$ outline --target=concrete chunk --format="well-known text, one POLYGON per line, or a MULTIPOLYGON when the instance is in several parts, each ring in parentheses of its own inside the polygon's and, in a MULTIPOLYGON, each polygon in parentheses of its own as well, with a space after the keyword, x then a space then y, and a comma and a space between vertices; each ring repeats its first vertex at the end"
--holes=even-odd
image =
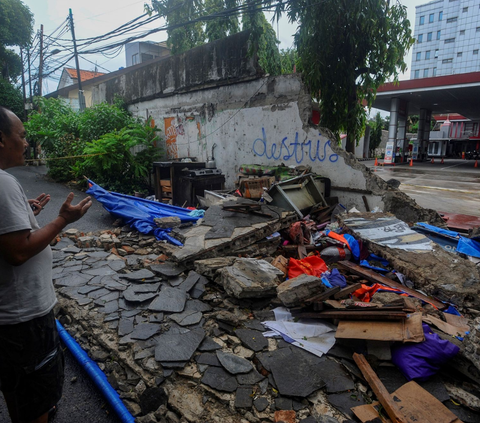
POLYGON ((320 278, 304 274, 284 282, 278 286, 277 291, 278 297, 286 307, 291 307, 300 304, 300 303, 325 291, 325 287, 320 278))

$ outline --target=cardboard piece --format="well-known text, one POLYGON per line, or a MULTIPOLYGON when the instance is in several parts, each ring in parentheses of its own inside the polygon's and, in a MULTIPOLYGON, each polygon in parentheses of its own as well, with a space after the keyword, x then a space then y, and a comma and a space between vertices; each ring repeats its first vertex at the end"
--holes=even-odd
POLYGON ((463 337, 469 329, 468 327, 464 328, 458 327, 451 324, 443 321, 431 315, 427 315, 422 318, 423 322, 428 324, 433 325, 445 333, 453 337, 459 336, 463 337))
MULTIPOLYGON (((420 422, 425 423, 462 423, 462 421, 437 399, 415 382, 413 381, 407 383, 395 391, 391 396, 397 405, 406 422, 416 423, 420 422)), ((352 408, 353 413, 363 422, 368 422, 379 418, 383 422, 389 422, 390 420, 380 417, 377 411, 380 408, 378 402, 366 405, 352 408)))
POLYGON ((447 322, 448 323, 452 325, 460 328, 466 332, 470 330, 469 325, 469 319, 466 318, 462 316, 459 316, 448 313, 443 313, 444 316, 447 322))
POLYGON ((288 272, 288 267, 289 259, 288 259, 281 255, 279 255, 273 260, 271 264, 280 270, 284 273, 284 276, 286 276, 288 272))
POLYGON ((421 313, 412 313, 406 320, 400 321, 347 321, 349 320, 340 321, 337 330, 335 337, 338 339, 357 339, 381 341, 420 342, 424 342, 424 334, 422 326, 422 317, 421 313))

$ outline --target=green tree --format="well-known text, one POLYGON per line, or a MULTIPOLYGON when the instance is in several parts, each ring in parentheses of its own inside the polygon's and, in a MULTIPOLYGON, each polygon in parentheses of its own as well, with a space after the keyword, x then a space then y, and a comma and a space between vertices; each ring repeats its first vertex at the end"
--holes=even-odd
POLYGON ((201 21, 190 22, 203 14, 203 5, 200 0, 151 0, 151 6, 145 5, 147 12, 151 13, 155 12, 166 19, 167 25, 171 27, 167 31, 168 37, 167 44, 171 50, 172 54, 179 54, 204 43, 205 39, 205 35, 201 21))
POLYGON ((19 55, 9 48, 14 46, 25 47, 29 44, 31 40, 33 21, 33 16, 29 8, 21 0, 0 0, 0 63, 1 77, 8 80, 15 78, 21 73, 21 61, 19 55))
POLYGON ((289 74, 293 73, 294 69, 295 66, 298 60, 298 54, 296 49, 294 48, 290 48, 286 49, 281 49, 280 52, 282 74, 289 74))
MULTIPOLYGON (((227 37, 236 33, 239 31, 239 21, 238 16, 231 14, 226 14, 224 16, 213 19, 206 20, 205 31, 206 39, 210 42, 227 37)), ((238 0, 205 0, 205 14, 210 15, 214 13, 219 13, 226 12, 226 10, 235 8, 238 4, 238 0)))
POLYGON ((248 7, 242 18, 243 30, 251 30, 250 40, 252 48, 249 53, 258 55, 259 64, 264 71, 271 75, 278 75, 282 73, 282 66, 280 54, 278 48, 279 43, 272 25, 268 22, 260 8, 259 4, 251 0, 246 0, 248 7))
POLYGON ((19 88, 15 88, 9 81, 0 78, 0 105, 8 108, 14 112, 20 119, 23 119, 23 97, 21 92, 19 88))
POLYGON ((278 3, 276 13, 286 12, 290 21, 298 23, 295 41, 299 56, 298 70, 302 72, 304 80, 312 96, 320 99, 321 123, 338 135, 342 130, 347 132, 346 150, 353 153, 355 146, 355 140, 359 139, 363 132, 366 120, 366 112, 363 106, 371 107, 378 87, 392 77, 396 80, 400 72, 404 72, 407 66, 403 58, 413 42, 411 34, 410 23, 407 18, 406 7, 399 4, 390 5, 389 0, 323 0, 313 4, 308 0, 293 0, 287 3, 278 3))
POLYGON ((369 123, 371 129, 370 132, 370 144, 369 146, 370 150, 375 150, 380 144, 382 140, 382 132, 384 121, 379 111, 377 113, 374 120, 369 123))

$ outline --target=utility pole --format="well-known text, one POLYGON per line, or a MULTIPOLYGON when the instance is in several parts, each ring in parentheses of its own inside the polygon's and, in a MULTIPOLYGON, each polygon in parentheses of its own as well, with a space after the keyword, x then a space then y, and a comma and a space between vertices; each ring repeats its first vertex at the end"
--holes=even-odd
POLYGON ((23 48, 20 48, 20 52, 22 67, 22 75, 21 73, 22 81, 23 103, 23 107, 24 119, 25 123, 27 119, 26 102, 26 96, 25 77, 24 61, 23 52, 23 48))
POLYGON ((69 14, 70 26, 72 35, 74 50, 77 74, 78 86, 79 93, 78 94, 79 102, 79 106, 80 112, 84 110, 86 106, 85 104, 85 100, 82 88, 81 81, 81 77, 78 56, 76 42, 74 28, 72 9, 69 9, 69 14))
POLYGON ((31 71, 30 52, 30 46, 27 50, 28 71, 29 79, 29 101, 31 104, 32 100, 32 82, 31 71))
POLYGON ((39 70, 39 81, 38 85, 39 95, 41 98, 42 94, 42 88, 43 68, 43 33, 44 29, 42 24, 40 28, 40 41, 39 70))

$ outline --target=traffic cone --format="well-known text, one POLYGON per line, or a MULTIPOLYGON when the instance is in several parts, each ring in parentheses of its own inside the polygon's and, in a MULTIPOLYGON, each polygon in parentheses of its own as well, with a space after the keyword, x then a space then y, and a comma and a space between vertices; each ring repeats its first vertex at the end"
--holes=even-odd
POLYGON ((375 162, 374 165, 375 167, 378 166, 378 158, 375 158, 375 162))
POLYGON ((477 168, 478 166, 478 160, 476 160, 475 163, 474 167, 477 168))
POLYGON ((432 156, 431 163, 434 164, 434 159, 432 156))
POLYGON ((462 152, 462 160, 465 160, 465 152, 462 152))
POLYGON ((410 161, 410 165, 408 166, 412 167, 413 165, 413 158, 411 158, 410 161))
POLYGON ((444 159, 442 156, 441 163, 442 164, 444 164, 444 159))

